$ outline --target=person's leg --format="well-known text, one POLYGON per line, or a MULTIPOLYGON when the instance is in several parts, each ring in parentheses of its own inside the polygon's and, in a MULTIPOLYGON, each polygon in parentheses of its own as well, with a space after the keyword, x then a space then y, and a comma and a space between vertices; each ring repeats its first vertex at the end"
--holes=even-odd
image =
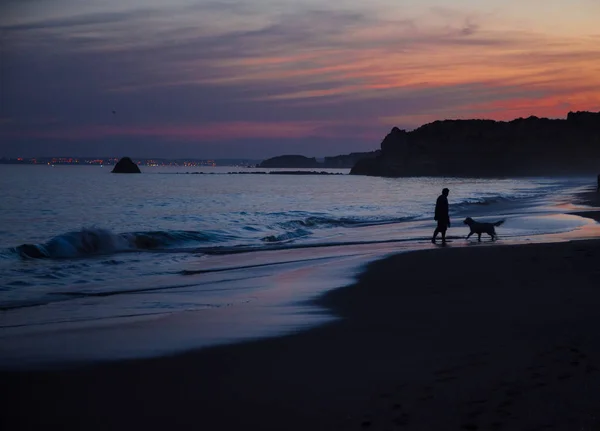
POLYGON ((446 242, 446 229, 442 229, 441 231, 442 237, 442 244, 445 244, 446 242))
POLYGON ((434 231, 434 233, 431 241, 433 242, 431 243, 435 243, 436 238, 438 234, 440 231, 439 227, 435 227, 437 228, 434 231))

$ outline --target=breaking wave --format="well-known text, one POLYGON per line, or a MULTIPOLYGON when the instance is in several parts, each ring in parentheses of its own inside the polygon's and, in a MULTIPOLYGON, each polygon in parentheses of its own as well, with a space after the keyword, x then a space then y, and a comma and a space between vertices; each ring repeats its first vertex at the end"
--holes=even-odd
POLYGON ((42 258, 58 259, 71 258, 110 254, 121 252, 158 249, 188 242, 217 242, 224 239, 215 234, 191 231, 161 231, 139 232, 116 234, 106 229, 94 228, 86 228, 79 231, 70 232, 59 235, 42 244, 23 244, 13 249, 20 257, 37 259, 42 258))
POLYGON ((269 243, 278 242, 290 241, 301 237, 305 237, 311 235, 310 231, 302 229, 297 229, 291 232, 287 232, 277 235, 270 235, 263 238, 262 237, 262 241, 269 243))

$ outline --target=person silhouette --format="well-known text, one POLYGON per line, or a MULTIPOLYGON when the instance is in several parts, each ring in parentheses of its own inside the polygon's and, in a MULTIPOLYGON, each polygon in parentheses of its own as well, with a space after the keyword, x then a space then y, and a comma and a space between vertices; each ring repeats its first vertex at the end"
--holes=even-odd
POLYGON ((442 244, 446 244, 446 238, 445 238, 447 229, 451 224, 449 214, 449 206, 447 197, 449 193, 449 188, 444 188, 441 195, 438 197, 436 202, 434 220, 438 221, 437 222, 437 226, 434 232, 431 242, 435 245, 437 236, 440 232, 442 235, 442 244))
POLYGON ((600 173, 597 178, 597 192, 600 192, 600 173))

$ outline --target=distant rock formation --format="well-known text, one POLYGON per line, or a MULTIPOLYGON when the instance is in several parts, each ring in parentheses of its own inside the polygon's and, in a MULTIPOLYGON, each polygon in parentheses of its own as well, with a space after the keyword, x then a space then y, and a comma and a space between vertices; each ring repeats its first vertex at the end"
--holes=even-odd
POLYGON ((370 152, 360 152, 352 153, 345 155, 341 155, 330 157, 325 157, 324 162, 322 166, 324 168, 352 168, 359 160, 364 159, 371 159, 376 157, 381 152, 378 150, 370 152))
POLYGON ((507 122, 488 120, 453 120, 437 121, 422 126, 410 132, 394 127, 381 143, 381 153, 374 158, 358 160, 350 174, 393 177, 414 176, 478 176, 551 175, 600 172, 600 113, 584 112, 570 112, 566 119, 551 119, 534 117, 520 118, 507 122))
POLYGON ((319 168, 323 169, 342 168, 352 168, 359 160, 367 158, 374 158, 381 152, 378 150, 371 152, 352 153, 345 155, 341 155, 329 157, 325 157, 323 164, 314 158, 310 158, 299 155, 285 155, 267 159, 260 163, 257 167, 262 168, 319 168))
POLYGON ((320 163, 314 157, 310 158, 300 155, 283 155, 264 160, 256 167, 263 168, 315 168, 320 166, 320 163))
POLYGON ((117 163, 111 172, 114 173, 141 173, 141 172, 137 164, 136 164, 128 157, 122 157, 117 163))

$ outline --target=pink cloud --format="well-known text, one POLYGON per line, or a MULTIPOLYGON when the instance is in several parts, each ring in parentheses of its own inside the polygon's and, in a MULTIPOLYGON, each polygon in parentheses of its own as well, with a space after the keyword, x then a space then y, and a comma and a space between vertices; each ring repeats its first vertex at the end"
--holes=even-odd
POLYGON ((40 130, 16 132, 11 132, 6 136, 17 137, 28 137, 71 140, 87 140, 117 136, 148 137, 171 139, 182 141, 214 141, 259 138, 271 139, 278 138, 301 138, 319 135, 328 137, 328 128, 336 126, 336 122, 324 122, 300 121, 296 122, 233 122, 215 123, 201 126, 185 125, 167 125, 126 127, 110 126, 86 126, 68 127, 51 130, 40 130))

